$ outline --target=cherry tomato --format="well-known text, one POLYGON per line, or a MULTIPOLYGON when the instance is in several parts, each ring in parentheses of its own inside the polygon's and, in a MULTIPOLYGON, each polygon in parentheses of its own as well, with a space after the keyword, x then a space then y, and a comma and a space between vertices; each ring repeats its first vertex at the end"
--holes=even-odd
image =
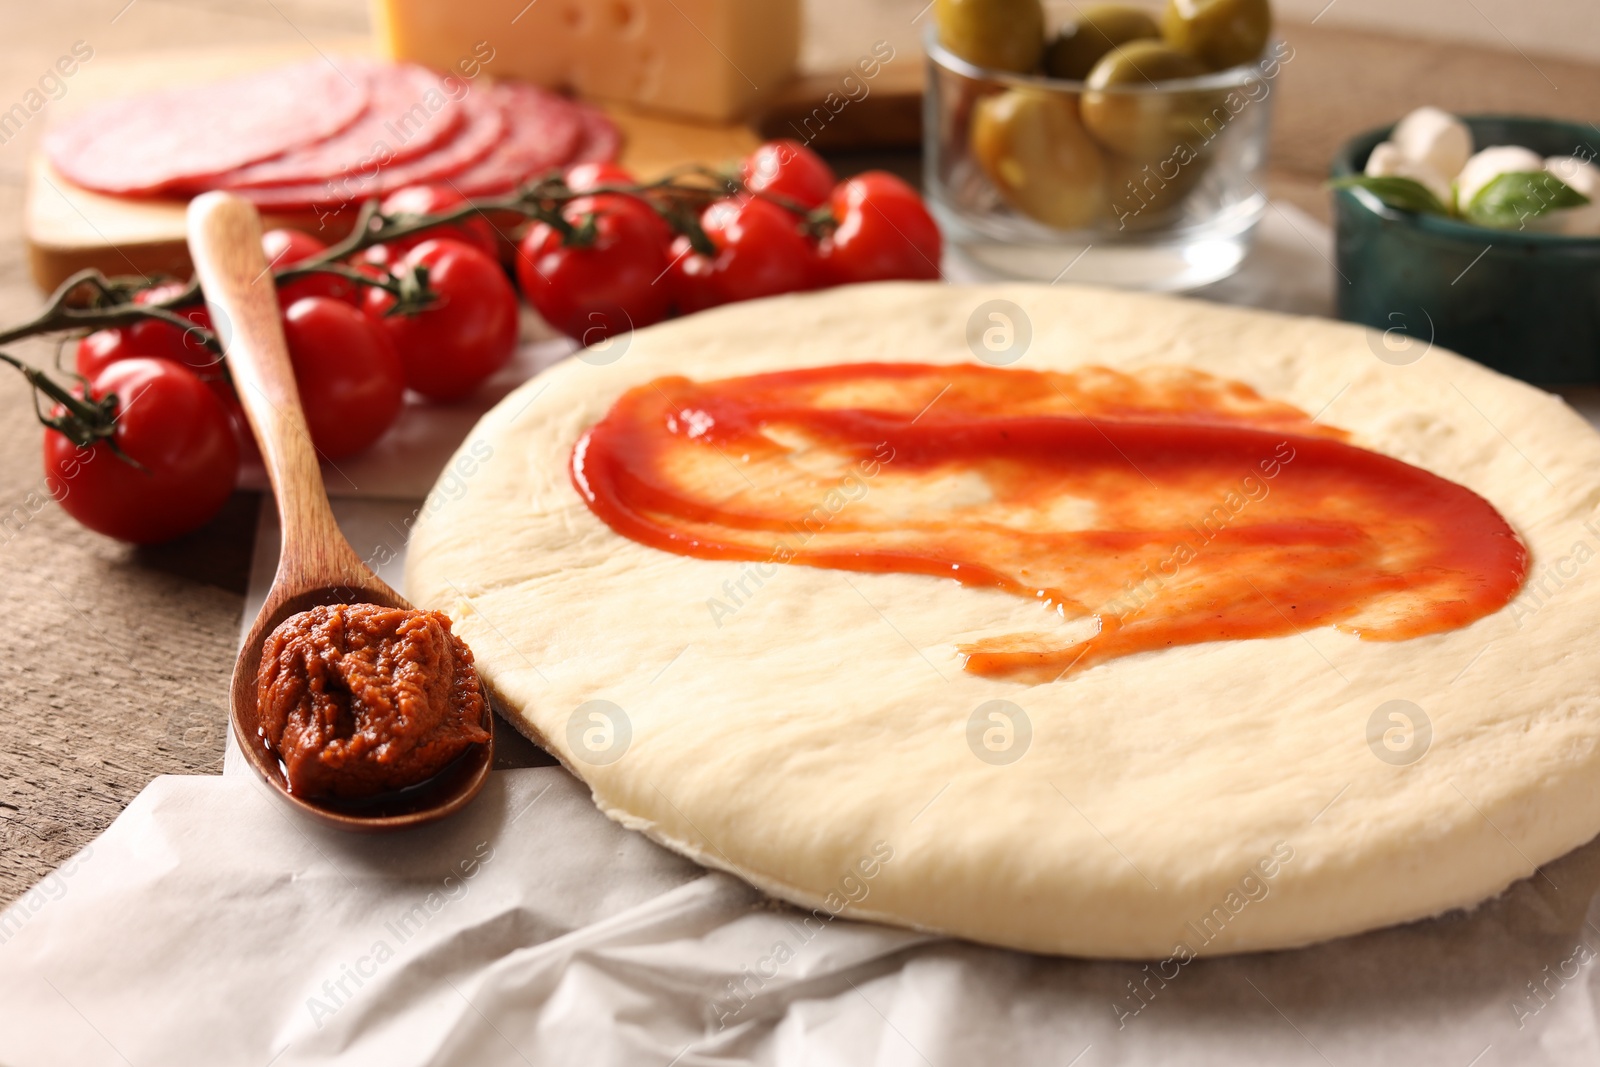
POLYGON ((126 326, 95 331, 80 340, 76 349, 75 366, 78 374, 87 379, 92 379, 113 363, 132 358, 151 358, 172 359, 172 347, 164 342, 151 344, 149 332, 134 337, 126 326))
POLYGON ((637 182, 632 174, 616 164, 607 162, 585 162, 573 166, 566 171, 564 179, 568 187, 576 192, 585 192, 604 185, 633 185, 637 182))
POLYGON ((223 407, 230 425, 239 443, 242 457, 256 452, 256 446, 252 432, 235 388, 229 381, 221 378, 202 379, 223 407))
POLYGON ((395 264, 402 258, 402 254, 395 251, 387 245, 377 244, 366 248, 359 252, 353 262, 358 269, 365 267, 376 268, 376 273, 387 271, 389 267, 395 264))
POLYGON ((831 196, 831 209, 838 228, 821 246, 820 257, 832 282, 847 283, 897 279, 932 279, 940 277, 941 233, 916 191, 902 180, 884 171, 866 173, 840 183, 831 196))
POLYGON ((131 358, 113 363, 89 383, 89 395, 98 399, 115 392, 119 403, 112 440, 138 467, 117 456, 105 440, 81 450, 56 429, 45 430, 43 452, 46 477, 63 508, 83 525, 108 536, 138 544, 164 541, 199 528, 219 511, 234 488, 239 466, 239 447, 221 404, 205 383, 184 367, 167 359, 131 358))
MULTIPOLYGON (((81 339, 75 350, 76 373, 91 380, 112 363, 132 358, 150 358, 165 359, 185 365, 206 380, 223 380, 219 357, 190 334, 175 325, 155 320, 146 320, 127 325, 98 330, 81 339)), ((180 291, 182 287, 169 285, 135 295, 135 303, 146 304, 180 291)), ((179 313, 203 328, 210 329, 209 317, 202 304, 179 313)))
POLYGON ((364 450, 388 430, 402 409, 406 371, 385 331, 357 309, 332 297, 315 296, 299 299, 283 313, 283 326, 302 404, 314 446, 325 458, 336 459, 364 450))
MULTIPOLYGON (((570 168, 563 177, 569 188, 576 192, 582 192, 606 185, 634 185, 637 181, 631 173, 615 164, 606 162, 584 162, 570 168)), ((673 241, 674 233, 669 224, 643 198, 621 194, 600 194, 605 199, 585 200, 584 204, 604 203, 622 210, 634 210, 643 218, 649 218, 659 234, 663 249, 673 241)))
POLYGON ((700 223, 718 251, 713 258, 691 251, 687 236, 673 243, 670 276, 674 302, 680 311, 687 313, 731 302, 815 288, 820 280, 816 249, 802 231, 800 218, 770 201, 751 198, 719 200, 706 208, 700 223))
MULTIPOLYGON (((114 363, 132 359, 163 359, 186 366, 198 376, 222 404, 242 450, 254 450, 254 441, 241 405, 220 359, 188 335, 173 326, 152 320, 93 332, 81 339, 76 349, 75 368, 79 376, 92 381, 114 363)), ((209 329, 209 316, 201 305, 183 312, 186 317, 209 329)), ((154 298, 159 299, 182 288, 170 285, 161 287, 154 298)), ((136 297, 136 302, 147 303, 152 297, 136 297)))
POLYGON ((783 198, 808 209, 816 208, 827 202, 835 184, 835 177, 830 167, 812 150, 798 141, 787 139, 766 142, 742 162, 741 171, 744 184, 751 191, 783 198))
MULTIPOLYGON (((281 270, 301 262, 326 250, 327 246, 317 238, 303 231, 291 229, 273 229, 262 235, 262 247, 270 266, 275 270, 281 270)), ((314 274, 279 286, 278 296, 280 307, 286 308, 301 298, 312 296, 326 296, 352 303, 357 301, 357 285, 334 274, 314 274)))
POLYGON ((473 246, 452 239, 440 238, 423 242, 406 254, 400 267, 427 267, 429 287, 438 294, 438 304, 415 315, 384 315, 395 299, 381 288, 368 287, 363 308, 387 335, 402 362, 408 387, 434 400, 447 401, 465 397, 509 361, 516 348, 518 333, 518 305, 516 294, 499 265, 473 246))
MULTIPOLYGON (((94 332, 81 339, 76 349, 75 368, 80 377, 92 380, 114 363, 137 358, 164 359, 175 363, 171 346, 164 342, 151 346, 149 333, 133 338, 125 328, 113 328, 94 332), (156 350, 139 350, 139 343, 156 350)), ((246 450, 254 447, 253 437, 233 386, 223 374, 220 364, 201 368, 197 373, 223 406, 242 448, 246 450)))
MULTIPOLYGON (((430 228, 386 243, 395 259, 426 241, 441 238, 450 238, 474 247, 494 261, 499 260, 499 241, 494 228, 483 216, 470 216, 462 221, 430 228)), ((466 202, 467 198, 452 188, 440 185, 415 185, 401 188, 385 197, 380 208, 387 215, 431 215, 451 210, 466 202)))
POLYGON ((630 214, 635 220, 651 229, 664 254, 676 234, 664 217, 651 206, 650 202, 640 197, 626 194, 599 194, 591 197, 582 197, 569 203, 574 224, 581 224, 584 215, 598 212, 613 213, 621 212, 630 214))
POLYGON ((528 300, 552 327, 587 344, 664 319, 670 305, 665 275, 668 264, 665 243, 669 229, 652 208, 635 198, 614 194, 574 199, 563 208, 562 216, 576 227, 593 214, 594 241, 584 246, 563 245, 561 234, 547 223, 536 223, 524 237, 517 259, 517 277, 528 300))
MULTIPOLYGON (((99 332, 122 334, 124 341, 119 349, 106 338, 97 340, 99 364, 103 366, 121 359, 136 356, 167 359, 184 364, 203 377, 221 377, 220 356, 206 347, 194 333, 167 322, 149 319, 99 332), (113 354, 114 348, 122 354, 113 354)), ((134 297, 134 303, 145 305, 168 299, 186 287, 176 283, 169 283, 139 292, 134 297)), ((197 303, 174 313, 200 327, 211 331, 212 324, 204 304, 197 303)))
POLYGON ((667 281, 673 309, 679 314, 690 314, 717 306, 725 301, 720 295, 715 278, 715 258, 694 251, 688 237, 679 235, 671 246, 667 281))
MULTIPOLYGON (((399 269, 404 258, 404 254, 393 254, 386 245, 375 245, 363 250, 350 264, 353 270, 375 280, 388 280, 393 270, 399 269)), ((358 286, 354 302, 356 307, 364 309, 367 299, 366 293, 370 286, 358 286)))

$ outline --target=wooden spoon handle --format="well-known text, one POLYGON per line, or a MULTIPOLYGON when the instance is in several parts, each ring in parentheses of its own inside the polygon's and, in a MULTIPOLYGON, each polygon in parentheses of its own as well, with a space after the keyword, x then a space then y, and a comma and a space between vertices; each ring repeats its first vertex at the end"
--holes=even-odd
POLYGON ((365 571, 334 520, 301 404, 283 332, 274 280, 261 246, 261 222, 256 208, 241 198, 214 191, 194 198, 187 211, 188 244, 216 332, 222 341, 227 362, 275 492, 283 536, 278 582, 323 579, 333 583, 365 571))

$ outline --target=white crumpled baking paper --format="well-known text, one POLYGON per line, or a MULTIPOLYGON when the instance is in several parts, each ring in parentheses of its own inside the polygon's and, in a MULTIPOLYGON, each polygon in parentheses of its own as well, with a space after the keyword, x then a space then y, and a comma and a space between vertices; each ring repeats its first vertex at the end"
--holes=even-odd
POLYGON ((431 1064, 728 1065, 1215 1064, 1593 1065, 1600 1057, 1592 980, 1600 845, 1582 849, 1475 911, 1301 950, 1160 966, 1038 958, 839 919, 823 922, 770 904, 732 877, 703 871, 605 820, 566 772, 552 767, 501 771, 461 818, 400 837, 355 837, 296 817, 248 776, 158 778, 104 835, 0 917, 0 1063, 11 1065, 431 1064))
MULTIPOLYGON (((283 1065, 322 1063, 692 1065, 1245 1064, 1600 1064, 1600 1005, 1590 977, 1600 944, 1600 843, 1578 850, 1474 911, 1295 951, 1169 964, 1102 963, 1035 957, 779 907, 728 875, 706 872, 605 820, 578 782, 553 765, 501 769, 469 810, 441 825, 394 837, 358 837, 323 828, 292 814, 232 759, 223 777, 161 777, 99 839, 0 914, 0 1064, 283 1065)), ((1289 208, 1269 214, 1248 269, 1204 295, 1289 310, 1327 312, 1328 231, 1289 208)), ((374 456, 358 474, 357 487, 335 506, 351 539, 393 581, 413 503, 371 497, 417 497, 419 457, 449 451, 425 439, 402 458, 374 456)), ((506 737, 503 764, 547 763, 531 747, 506 737)), ((264 593, 274 538, 261 544, 254 593, 264 593)), ((521 358, 536 367, 555 351, 548 345, 521 358)))

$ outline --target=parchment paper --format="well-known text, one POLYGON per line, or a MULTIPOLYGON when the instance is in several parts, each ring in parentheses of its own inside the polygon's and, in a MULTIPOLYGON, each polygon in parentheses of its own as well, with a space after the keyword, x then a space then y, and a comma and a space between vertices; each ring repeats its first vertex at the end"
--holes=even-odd
MULTIPOLYGON (((729 876, 705 872, 603 818, 580 783, 551 765, 497 770, 483 796, 453 821, 398 837, 363 838, 323 829, 291 813, 234 763, 223 777, 161 777, 101 837, 0 915, 0 1063, 17 1067, 65 1064, 571 1064, 718 1065, 1217 1064, 1600 1064, 1600 1018, 1591 972, 1600 941, 1600 845, 1590 844, 1475 910, 1301 950, 1177 964, 1102 963, 1035 957, 779 907, 729 876)), ((1327 230, 1288 208, 1270 214, 1248 270, 1205 295, 1311 313, 1328 309, 1327 230)), ((388 578, 397 577, 408 500, 342 500, 335 507, 358 548, 377 553, 388 578)), ((417 496, 433 479, 419 477, 413 461, 373 457, 369 481, 396 497, 417 496)), ((506 763, 547 762, 529 746, 506 745, 506 763)), ((273 532, 269 521, 255 585, 264 592, 273 532)))
POLYGON ((109 831, 0 917, 0 1061, 15 1067, 72 1064, 496 1064, 691 1065, 1252 1064, 1594 1064, 1600 1056, 1592 973, 1600 847, 1585 848, 1475 911, 1297 951, 1194 962, 1178 969, 1033 957, 776 908, 730 876, 706 873, 608 822, 562 770, 503 770, 461 819, 399 838, 361 838, 317 827, 291 814, 248 777, 162 777, 146 789, 109 831))

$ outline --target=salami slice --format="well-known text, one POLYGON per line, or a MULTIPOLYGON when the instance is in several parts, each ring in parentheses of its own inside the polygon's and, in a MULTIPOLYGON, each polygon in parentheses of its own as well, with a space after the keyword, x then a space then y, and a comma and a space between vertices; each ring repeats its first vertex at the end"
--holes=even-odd
POLYGON ((337 135, 218 177, 208 187, 235 190, 252 187, 303 184, 359 172, 386 158, 390 165, 425 155, 457 134, 464 112, 453 104, 439 76, 416 65, 370 65, 367 70, 372 92, 367 112, 337 135))
POLYGON ((428 153, 406 161, 323 181, 236 190, 238 194, 265 208, 288 211, 358 203, 373 196, 380 196, 401 186, 450 180, 488 155, 503 134, 506 123, 500 108, 481 93, 470 94, 454 105, 464 111, 463 122, 454 136, 428 153))
POLYGON ((370 94, 364 67, 352 64, 348 73, 323 58, 208 85, 163 90, 111 100, 64 122, 45 135, 44 150, 52 165, 70 181, 100 192, 127 195, 153 195, 179 184, 191 184, 335 135, 352 124, 366 108, 370 94))
POLYGON ((450 184, 465 196, 483 196, 507 192, 529 178, 563 166, 572 160, 585 134, 585 123, 580 108, 569 100, 533 86, 519 83, 497 83, 485 90, 490 99, 499 106, 506 121, 506 133, 490 154, 452 179, 450 184))

